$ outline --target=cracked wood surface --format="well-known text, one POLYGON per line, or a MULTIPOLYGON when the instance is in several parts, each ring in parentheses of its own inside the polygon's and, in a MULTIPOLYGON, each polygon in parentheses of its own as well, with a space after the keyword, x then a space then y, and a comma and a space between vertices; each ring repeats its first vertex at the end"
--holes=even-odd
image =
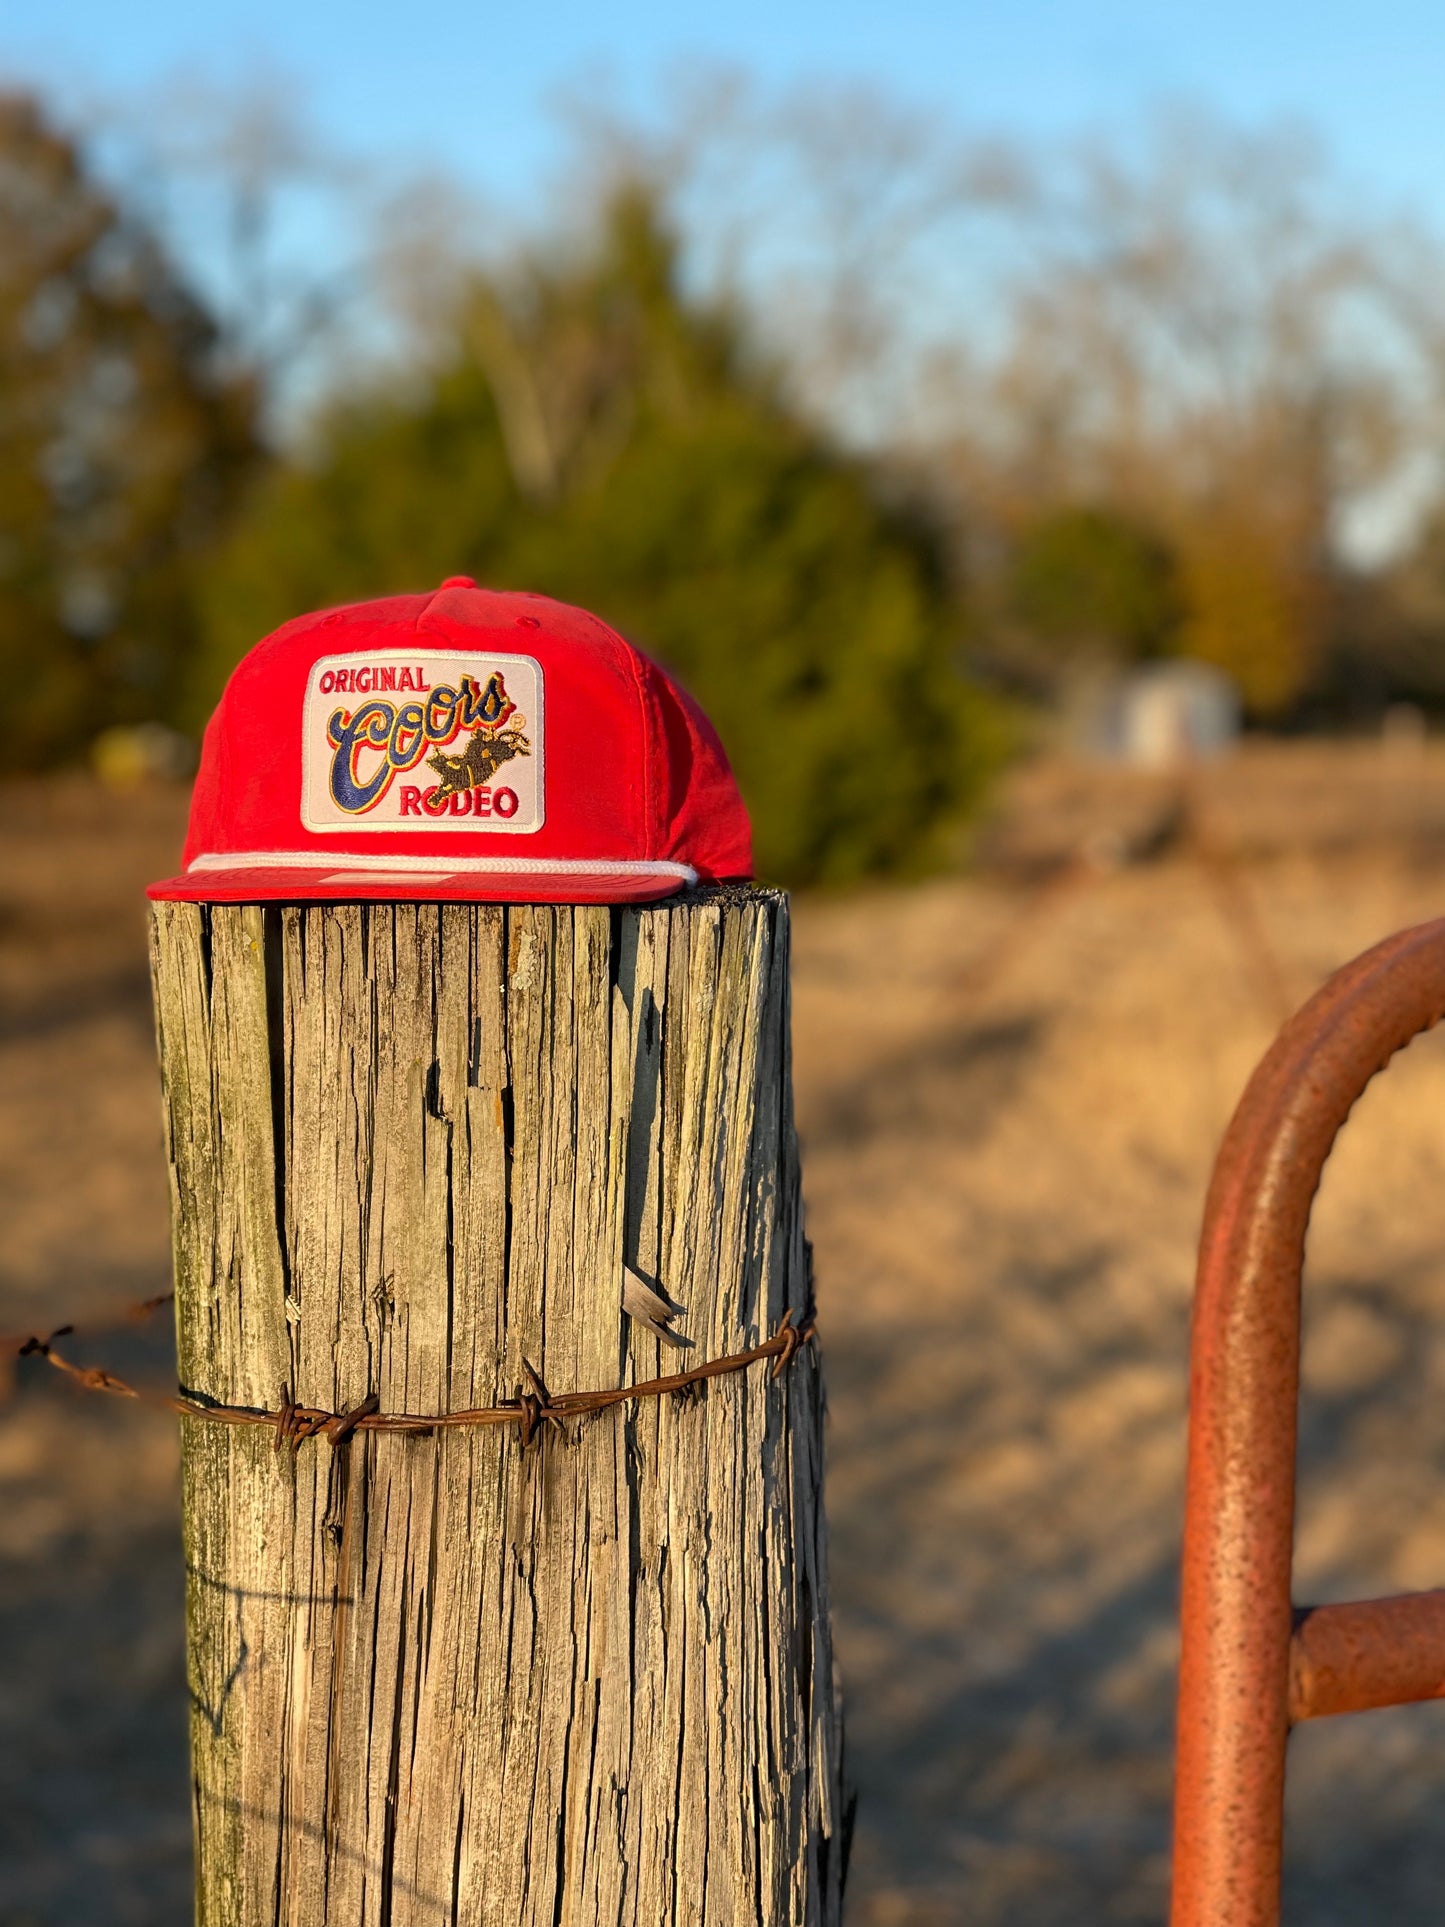
MULTIPOLYGON (((275 1454, 268 1433, 182 1420, 198 1921, 202 1927, 656 1923, 830 1927, 839 1919, 843 1838, 821 1496, 822 1389, 814 1347, 775 1382, 763 1366, 569 1426, 524 1450, 515 1429, 361 1438, 275 1454)), ((754 1343, 809 1299, 791 1099, 787 901, 773 892, 735 889, 639 909, 462 905, 154 906, 152 955, 171 1170, 180 1373, 187 1390, 270 1409, 282 1394, 339 1411, 376 1391, 385 1410, 448 1410, 514 1396, 528 1358, 556 1391, 612 1386, 754 1343), (620 1307, 624 1263, 683 1308, 673 1327, 693 1350, 670 1354, 620 1307)))

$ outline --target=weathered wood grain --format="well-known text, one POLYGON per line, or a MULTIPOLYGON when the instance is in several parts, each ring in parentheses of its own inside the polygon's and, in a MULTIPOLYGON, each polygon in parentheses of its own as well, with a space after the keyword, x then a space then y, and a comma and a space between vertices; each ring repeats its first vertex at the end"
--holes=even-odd
MULTIPOLYGON (((677 1925, 827 1927, 839 1919, 843 1845, 821 1491, 822 1386, 813 1349, 774 1382, 764 1366, 581 1422, 524 1451, 515 1429, 310 1442, 278 1456, 267 1433, 183 1420, 198 1916, 202 1927, 677 1925)), ((154 908, 153 963, 171 1168, 181 1379, 204 1396, 274 1408, 282 1393, 338 1410, 377 1392, 383 1409, 427 1412, 514 1396, 527 1357, 555 1390, 605 1387, 750 1345, 810 1295, 791 1108, 786 900, 756 889, 637 909, 432 905, 154 908), (624 1262, 684 1308, 673 1326, 695 1349, 671 1353, 620 1309, 624 1262)))

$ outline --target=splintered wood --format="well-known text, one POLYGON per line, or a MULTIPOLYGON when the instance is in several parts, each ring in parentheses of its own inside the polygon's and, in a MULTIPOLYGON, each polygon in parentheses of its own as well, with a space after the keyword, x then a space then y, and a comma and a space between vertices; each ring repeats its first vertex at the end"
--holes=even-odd
MULTIPOLYGON (((520 1440, 517 1428, 313 1441, 277 1453, 267 1431, 182 1420, 198 1917, 202 1927, 677 1925, 827 1927, 838 1921, 844 1846, 821 1497, 822 1390, 815 1348, 806 1346, 775 1381, 765 1364, 520 1440)), ((554 1392, 601 1389, 746 1348, 807 1307, 809 1288, 791 1107, 787 902, 776 893, 735 889, 682 903, 631 909, 455 905, 153 906, 153 964, 171 1168, 181 1384, 204 1397, 274 1410, 283 1397, 340 1412, 377 1393, 383 1411, 441 1412, 514 1398, 529 1360, 554 1392), (662 1299, 682 1352, 622 1307, 625 1267, 662 1299)))

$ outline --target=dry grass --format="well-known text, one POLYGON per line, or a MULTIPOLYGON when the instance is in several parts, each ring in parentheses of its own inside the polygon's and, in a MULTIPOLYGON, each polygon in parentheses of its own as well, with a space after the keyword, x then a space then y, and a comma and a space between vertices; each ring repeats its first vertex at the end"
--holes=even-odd
MULTIPOLYGON (((1185 845, 1038 897, 1039 879, 1074 849, 1144 847, 1165 800, 1157 785, 1044 767, 1021 775, 986 845, 997 866, 971 880, 798 906, 795 1009, 799 1098, 830 1380, 834 1584, 860 1808, 851 1917, 856 1927, 1157 1921, 1163 1910, 1186 1331, 1193 1240, 1213 1146, 1275 1019, 1256 944, 1240 942, 1239 888, 1293 1001, 1342 960, 1395 927, 1445 910, 1445 755, 1389 764, 1363 747, 1259 750, 1208 776, 1200 797, 1211 846, 1242 853, 1234 898, 1185 845)), ((174 1443, 163 1421, 76 1401, 29 1375, 0 1414, 0 1922, 181 1922, 190 1889, 174 1443)), ((0 1182, 7 1222, 0 1268, 0 1328, 133 1297, 165 1283, 165 1203, 137 886, 171 866, 182 803, 163 793, 117 805, 83 785, 0 791, 0 1182)), ((1445 1359, 1439 1201, 1445 1176, 1445 1046, 1421 1043, 1365 1099, 1330 1168, 1315 1222, 1309 1295, 1300 1592, 1335 1597, 1445 1582, 1445 1359)), ((1442 1870, 1432 1822, 1445 1790, 1445 1712, 1424 1708, 1307 1728, 1294 1743, 1290 1917, 1321 1924, 1435 1919, 1442 1870)))

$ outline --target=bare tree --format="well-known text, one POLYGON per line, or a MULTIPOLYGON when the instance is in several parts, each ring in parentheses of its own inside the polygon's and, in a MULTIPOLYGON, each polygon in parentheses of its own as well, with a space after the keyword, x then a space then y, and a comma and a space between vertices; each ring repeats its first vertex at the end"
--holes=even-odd
POLYGON ((364 355, 380 332, 375 294, 383 189, 376 173, 319 136, 301 85, 285 72, 264 65, 221 81, 194 70, 174 73, 143 94, 112 98, 91 113, 108 173, 203 286, 227 356, 253 376, 266 397, 272 428, 287 426, 353 357, 364 355))

